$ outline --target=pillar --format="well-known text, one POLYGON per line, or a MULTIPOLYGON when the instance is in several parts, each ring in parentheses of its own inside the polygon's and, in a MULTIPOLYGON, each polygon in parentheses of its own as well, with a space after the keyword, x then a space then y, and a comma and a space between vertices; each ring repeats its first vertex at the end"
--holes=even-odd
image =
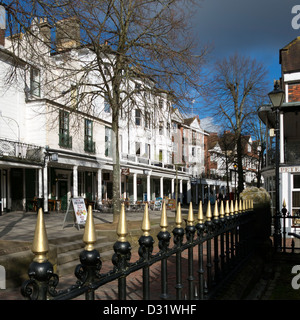
POLYGON ((160 177, 160 197, 163 198, 163 177, 160 177))
POLYGON ((280 163, 284 163, 285 159, 284 158, 284 115, 281 111, 280 116, 280 121, 279 119, 280 125, 280 163))
POLYGON ((175 200, 175 193, 174 189, 175 183, 174 185, 175 180, 173 177, 171 180, 171 198, 174 198, 175 200))
POLYGON ((133 175, 133 201, 136 202, 137 200, 137 175, 135 172, 133 175))
POLYGON ((42 169, 43 171, 43 192, 42 196, 44 199, 44 212, 48 212, 48 166, 46 161, 44 168, 42 169))
POLYGON ((102 204, 102 169, 98 169, 97 174, 97 193, 98 203, 101 204, 102 204))
POLYGON ((183 201, 183 181, 181 178, 179 181, 179 194, 181 205, 183 201))
POLYGON ((149 172, 147 175, 147 201, 150 201, 151 199, 151 195, 150 180, 151 176, 149 172))
POLYGON ((78 166, 75 165, 73 168, 73 197, 78 197, 78 166))

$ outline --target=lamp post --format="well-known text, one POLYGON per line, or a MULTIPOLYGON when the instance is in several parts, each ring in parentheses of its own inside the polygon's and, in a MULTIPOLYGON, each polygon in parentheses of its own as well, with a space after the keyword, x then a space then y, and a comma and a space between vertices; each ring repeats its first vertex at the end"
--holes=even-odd
POLYGON ((280 89, 279 81, 277 79, 274 83, 274 90, 269 93, 268 95, 273 107, 271 108, 275 113, 275 135, 276 139, 275 148, 275 202, 275 210, 274 233, 274 245, 275 251, 280 251, 281 245, 280 215, 279 206, 279 129, 279 114, 280 108, 284 100, 285 95, 283 90, 280 89))

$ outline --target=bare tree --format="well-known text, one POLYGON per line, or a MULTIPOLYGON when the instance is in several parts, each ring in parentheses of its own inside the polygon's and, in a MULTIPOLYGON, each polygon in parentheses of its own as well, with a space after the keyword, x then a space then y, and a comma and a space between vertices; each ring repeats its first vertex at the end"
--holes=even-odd
POLYGON ((188 101, 196 100, 201 88, 200 72, 207 53, 206 46, 196 50, 196 43, 190 35, 190 18, 196 7, 198 1, 186 0, 92 0, 88 1, 78 0, 37 0, 13 2, 2 0, 0 4, 4 5, 9 14, 9 27, 11 34, 22 34, 22 37, 13 37, 12 46, 16 53, 31 52, 31 57, 27 55, 24 59, 34 61, 47 68, 44 86, 48 88, 47 94, 50 98, 72 106, 74 102, 74 91, 77 91, 76 104, 80 107, 82 112, 91 113, 95 101, 100 97, 109 103, 112 115, 113 147, 113 194, 114 222, 118 219, 120 207, 120 173, 119 136, 119 121, 121 113, 127 114, 132 106, 138 106, 138 99, 142 100, 146 94, 150 94, 155 98, 147 99, 142 111, 148 108, 159 108, 158 98, 163 97, 184 111, 188 101), (55 43, 51 42, 51 34, 41 31, 41 21, 52 26, 60 36, 55 43), (94 54, 83 60, 71 52, 71 49, 89 50, 94 54), (43 56, 36 46, 37 36, 44 47, 43 56), (60 56, 60 63, 48 57, 60 56), (58 87, 64 89, 57 92, 58 87), (70 79, 77 80, 71 83, 70 79))
POLYGON ((257 104, 266 94, 266 71, 263 65, 253 59, 235 54, 215 63, 212 80, 207 87, 206 98, 211 109, 212 105, 215 112, 214 116, 223 122, 228 124, 228 128, 234 133, 236 142, 237 150, 238 180, 238 189, 239 193, 243 191, 244 186, 242 156, 243 158, 242 137, 242 133, 244 125, 254 116, 256 116, 257 104))

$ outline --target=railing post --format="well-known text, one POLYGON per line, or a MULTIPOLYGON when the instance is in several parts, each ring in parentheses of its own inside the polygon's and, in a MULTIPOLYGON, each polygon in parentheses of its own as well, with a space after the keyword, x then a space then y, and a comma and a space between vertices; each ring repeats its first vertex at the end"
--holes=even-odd
MULTIPOLYGON (((151 226, 149 216, 148 204, 146 203, 144 211, 144 215, 143 219, 142 226, 143 235, 140 237, 139 242, 140 245, 139 250, 139 255, 143 260, 148 262, 150 259, 152 254, 154 241, 151 235, 150 234, 151 226)), ((149 300, 150 298, 150 282, 149 267, 148 265, 143 268, 143 299, 145 300, 149 300)))
POLYGON ((188 216, 186 229, 186 233, 187 241, 190 245, 188 248, 188 280, 189 288, 188 299, 191 300, 194 298, 194 288, 193 283, 194 279, 193 270, 193 251, 194 247, 192 245, 194 236, 196 229, 194 225, 194 218, 193 211, 192 202, 190 202, 188 216))
POLYGON ((204 221, 203 214, 202 201, 200 201, 198 213, 198 222, 196 226, 198 239, 199 244, 198 245, 198 264, 199 284, 199 299, 202 300, 204 299, 204 276, 203 255, 203 240, 202 242, 203 235, 205 228, 203 221, 204 221))
POLYGON ((213 225, 212 220, 211 205, 209 200, 206 214, 206 221, 205 223, 207 231, 207 237, 208 237, 206 241, 207 255, 207 293, 209 293, 210 288, 211 290, 212 280, 212 270, 211 251, 211 239, 212 229, 213 225))
POLYGON ((164 201, 163 203, 162 212, 161 216, 161 220, 160 224, 161 230, 158 234, 157 237, 159 241, 159 246, 160 252, 163 258, 162 257, 161 264, 161 297, 162 299, 166 299, 169 297, 168 292, 167 261, 166 253, 167 253, 170 240, 171 236, 169 232, 167 231, 168 223, 167 219, 166 206, 164 201))
POLYGON ((176 299, 178 300, 182 300, 182 287, 183 289, 182 280, 182 265, 181 252, 181 248, 183 241, 184 234, 184 230, 182 227, 182 219, 181 206, 180 201, 177 206, 176 217, 175 221, 176 225, 176 226, 173 231, 174 238, 174 242, 178 250, 176 252, 176 286, 175 284, 176 292, 176 299))
MULTIPOLYGON (((99 252, 94 247, 96 240, 96 235, 93 217, 92 210, 92 206, 88 206, 88 211, 83 238, 83 241, 86 245, 84 249, 80 254, 80 260, 81 264, 77 266, 75 270, 75 274, 78 279, 82 281, 83 285, 90 286, 95 280, 99 274, 102 264, 99 252)), ((95 298, 94 289, 89 289, 85 294, 86 300, 94 300, 95 298)))
POLYGON ((119 300, 126 300, 126 277, 125 272, 128 266, 128 262, 131 257, 131 247, 130 243, 125 239, 128 233, 127 228, 126 218, 124 204, 121 204, 121 210, 117 230, 117 234, 119 237, 117 242, 113 246, 115 253, 112 258, 112 261, 114 265, 116 270, 124 272, 124 275, 118 279, 118 296, 119 300))
MULTIPOLYGON (((216 232, 214 236, 214 261, 215 271, 214 282, 217 283, 218 283, 220 274, 219 273, 219 254, 218 237, 218 233, 216 232)), ((216 230, 217 231, 220 224, 219 217, 218 206, 217 202, 215 205, 214 212, 214 217, 213 221, 214 225, 214 230, 216 230)))
POLYGON ((283 251, 286 252, 286 216, 287 212, 285 198, 283 202, 283 207, 281 211, 282 212, 283 224, 283 251))
POLYGON ((38 214, 34 237, 32 247, 32 251, 35 256, 32 262, 29 267, 28 274, 30 279, 25 281, 22 285, 21 290, 22 295, 32 300, 46 300, 51 279, 54 278, 55 280, 59 279, 57 275, 53 273, 53 268, 52 264, 48 260, 47 255, 49 248, 45 225, 43 211, 40 207, 38 214))

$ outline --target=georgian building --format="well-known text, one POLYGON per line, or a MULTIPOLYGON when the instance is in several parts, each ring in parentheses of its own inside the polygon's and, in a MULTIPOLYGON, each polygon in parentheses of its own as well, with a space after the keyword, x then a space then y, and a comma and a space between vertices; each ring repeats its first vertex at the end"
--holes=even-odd
MULTIPOLYGON (((19 35, 2 40, 0 44, 0 190, 1 210, 30 210, 35 208, 37 199, 43 200, 44 212, 55 210, 59 207, 65 210, 71 197, 82 197, 89 201, 100 203, 112 197, 112 175, 113 167, 112 150, 114 142, 110 107, 105 97, 99 96, 86 103, 86 96, 82 97, 78 79, 81 75, 74 71, 96 58, 92 49, 79 46, 79 40, 57 39, 56 51, 51 51, 49 46, 51 27, 47 22, 34 20, 31 32, 44 41, 37 41, 33 51, 27 46, 26 35, 19 35), (22 44, 17 57, 10 48, 22 44), (68 71, 61 77, 61 65, 67 66, 68 71), (13 78, 6 78, 10 74, 14 74, 13 78), (43 63, 38 59, 42 55, 43 63)), ((179 111, 173 108, 170 98, 167 93, 151 94, 151 89, 149 94, 141 99, 141 95, 137 94, 131 99, 132 103, 121 111, 119 129, 121 176, 121 199, 140 200, 150 201, 160 197, 174 198, 176 180, 178 183, 178 197, 180 201, 198 203, 198 184, 194 184, 194 178, 198 178, 204 170, 204 134, 198 118, 185 119, 179 111), (151 108, 155 104, 160 108, 151 108)), ((128 91, 131 87, 153 85, 152 81, 139 83, 140 79, 134 79, 127 84, 128 91)), ((91 72, 88 77, 90 88, 97 84, 98 74, 91 72)), ((71 24, 73 33, 78 34, 76 25, 71 24)), ((59 27, 55 37, 59 37, 59 27)))

